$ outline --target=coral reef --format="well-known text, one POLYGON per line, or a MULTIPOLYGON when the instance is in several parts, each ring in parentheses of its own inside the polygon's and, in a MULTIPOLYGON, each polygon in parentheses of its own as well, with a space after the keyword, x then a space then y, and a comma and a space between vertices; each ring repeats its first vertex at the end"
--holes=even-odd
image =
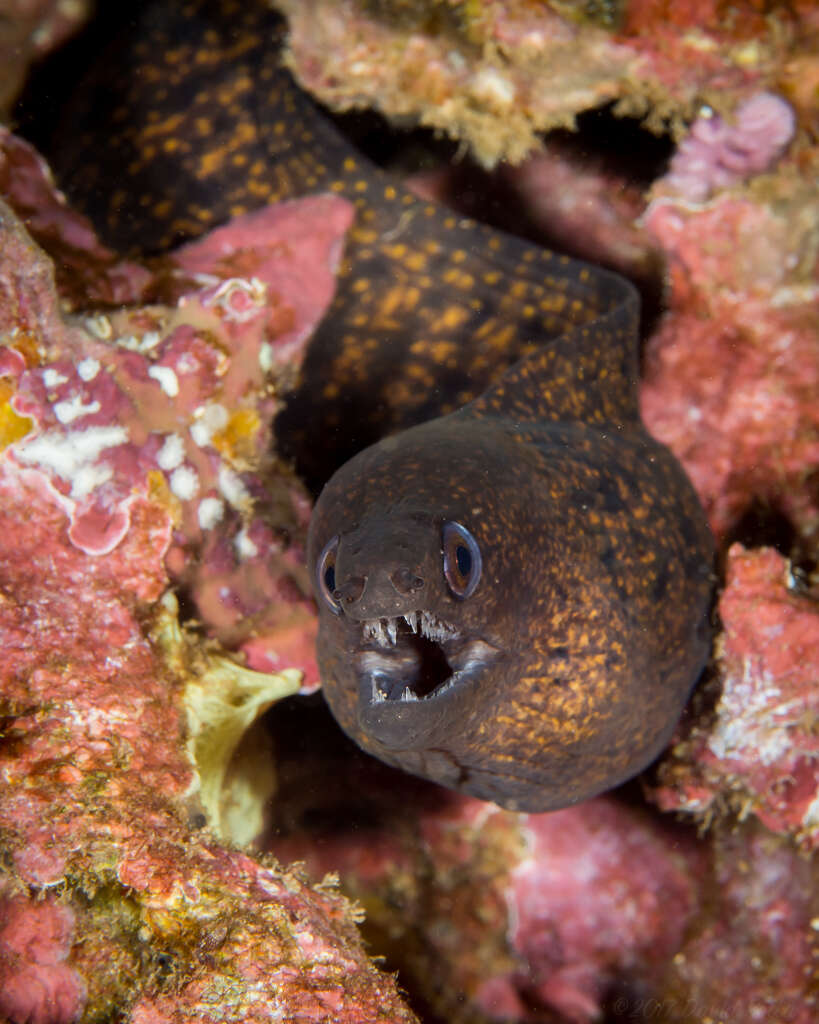
MULTIPOLYGON (((138 265, 119 262, 97 242, 85 223, 61 203, 30 147, 6 135, 8 198, 32 221, 41 241, 61 257, 65 297, 73 300, 89 276, 99 282, 85 300, 136 301, 152 295, 154 302, 86 316, 66 327, 58 316, 53 295, 31 282, 41 308, 33 319, 21 320, 17 296, 9 296, 3 329, 9 343, 1 363, 16 424, 31 423, 6 456, 43 474, 70 516, 70 539, 89 554, 110 551, 127 532, 135 480, 147 481, 173 509, 176 528, 166 562, 175 580, 187 589, 203 622, 217 638, 234 646, 252 638, 246 653, 252 666, 268 672, 295 662, 308 672, 307 686, 318 682, 311 651, 314 628, 300 544, 310 509, 304 490, 282 466, 269 464, 270 424, 281 391, 292 378, 311 330, 332 294, 333 269, 350 216, 349 206, 340 198, 317 198, 253 214, 176 253, 150 274, 138 265), (303 240, 283 249, 282 238, 303 240)), ((5 280, 14 280, 31 259, 26 239, 10 231, 4 252, 5 280)))
POLYGON ((670 198, 654 199, 643 216, 645 226, 661 245, 669 266, 668 313, 647 346, 642 411, 651 431, 673 449, 686 467, 707 510, 713 530, 721 539, 742 517, 754 499, 782 512, 810 545, 819 533, 819 503, 814 470, 819 463, 819 410, 814 399, 819 385, 819 290, 816 248, 819 237, 819 199, 811 178, 819 167, 819 154, 815 151, 805 155, 802 167, 784 166, 777 175, 742 195, 723 193, 701 206, 670 198))
POLYGON ((745 550, 738 544, 729 549, 725 588, 720 598, 719 609, 723 630, 718 645, 719 697, 711 714, 703 714, 685 729, 662 764, 653 797, 661 807, 694 813, 704 819, 720 812, 723 804, 730 804, 742 819, 752 812, 773 831, 791 834, 809 846, 819 846, 819 737, 814 726, 819 717, 815 654, 819 647, 819 613, 814 600, 786 590, 788 571, 786 560, 772 549, 745 550))
MULTIPOLYGON (((345 890, 366 908, 365 935, 386 954, 389 967, 398 968, 403 983, 432 1019, 452 1021, 540 1020, 545 1012, 578 1024, 598 1020, 616 983, 654 991, 697 911, 702 868, 693 838, 659 825, 643 813, 602 798, 547 815, 517 815, 466 797, 430 791, 362 763, 346 808, 358 828, 339 831, 320 814, 321 798, 313 797, 313 814, 301 806, 296 819, 309 824, 287 827, 287 836, 273 836, 269 845, 278 857, 303 859, 311 875, 321 877, 327 870, 338 870, 345 890)), ((302 801, 284 781, 277 813, 287 816, 289 798, 302 801)))
POLYGON ((0 976, 4 984, 0 997, 0 1010, 9 1021, 73 1021, 80 1017, 86 1004, 87 992, 80 974, 66 964, 76 925, 76 916, 71 908, 48 896, 37 903, 0 893, 0 976))
MULTIPOLYGON (((285 757, 271 847, 280 857, 302 859, 317 878, 330 868, 339 872, 343 886, 365 909, 364 935, 398 973, 425 1019, 474 1024, 496 1021, 555 1021, 563 1024, 644 1019, 683 1024, 706 1020, 747 1021, 763 1019, 808 1023, 815 1017, 816 992, 812 974, 816 944, 817 866, 759 826, 713 832, 707 844, 669 819, 658 820, 613 798, 601 798, 551 815, 517 815, 401 777, 356 755, 344 758, 345 780, 339 777, 341 755, 326 738, 309 769, 294 748, 285 757), (728 964, 726 978, 713 964, 728 964)), ((279 727, 286 733, 293 725, 285 719, 279 727)))
POLYGON ((711 1020, 731 1022, 775 1021, 790 1024, 808 1024, 816 1019, 819 996, 816 973, 818 889, 819 877, 816 861, 803 858, 788 843, 777 839, 762 828, 744 828, 715 835, 710 844, 711 866, 702 888, 702 911, 670 965, 664 984, 655 998, 618 997, 613 1003, 625 1020, 650 1018, 680 1024, 711 1020))
MULTIPOLYGON (((179 636, 174 656, 167 645, 169 610, 156 603, 168 583, 163 561, 174 536, 174 505, 131 452, 131 492, 125 497, 114 488, 104 512, 88 521, 75 514, 80 502, 58 470, 66 464, 21 457, 25 446, 67 425, 45 421, 45 406, 30 399, 48 369, 66 379, 49 382, 58 392, 49 408, 79 405, 62 395, 80 339, 84 356, 74 368, 79 382, 100 376, 105 354, 83 327, 62 323, 46 261, 5 208, 2 245, 6 294, 5 355, 14 370, 22 338, 27 359, 41 364, 16 376, 28 397, 30 435, 6 448, 0 468, 0 630, 3 655, 0 695, 4 739, 0 761, 0 839, 7 868, 2 878, 3 924, 0 936, 0 1012, 11 1022, 93 1019, 127 1010, 132 1021, 223 1019, 226 1005, 240 1020, 323 1020, 410 1021, 390 979, 376 973, 356 939, 353 909, 329 888, 310 889, 298 874, 221 847, 205 830, 197 804, 198 777, 185 755, 181 683, 203 679, 202 655, 179 636), (86 360, 98 360, 95 374, 81 368, 86 360), (116 524, 116 543, 110 543, 109 518, 116 524)), ((78 443, 67 451, 91 452, 89 474, 95 489, 116 478, 120 463, 98 461, 113 448, 138 442, 112 436, 117 427, 88 425, 94 443, 78 443)))
POLYGON ((516 163, 538 146, 537 132, 570 125, 579 112, 615 101, 619 112, 644 116, 648 124, 661 131, 669 121, 678 131, 706 102, 722 113, 764 89, 783 93, 807 122, 816 99, 810 88, 819 18, 811 0, 778 5, 767 15, 751 0, 731 6, 729 13, 719 1, 672 5, 655 0, 622 4, 534 4, 521 0, 488 5, 467 0, 427 4, 342 2, 277 0, 291 22, 291 60, 302 83, 334 109, 373 105, 392 118, 413 120, 467 141, 479 162, 491 167, 504 158, 516 163))

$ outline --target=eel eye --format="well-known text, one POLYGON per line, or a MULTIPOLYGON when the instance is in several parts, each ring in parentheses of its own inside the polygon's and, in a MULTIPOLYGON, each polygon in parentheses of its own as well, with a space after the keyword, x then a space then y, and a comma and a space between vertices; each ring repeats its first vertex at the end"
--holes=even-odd
POLYGON ((457 522, 451 521, 444 524, 442 530, 443 560, 444 575, 451 591, 455 597, 462 599, 468 598, 475 590, 480 579, 482 568, 482 561, 479 546, 470 532, 457 522))
POLYGON ((334 613, 339 614, 340 606, 335 596, 336 586, 336 575, 335 571, 336 557, 339 541, 337 534, 327 542, 319 555, 316 566, 316 583, 318 592, 325 603, 334 613))

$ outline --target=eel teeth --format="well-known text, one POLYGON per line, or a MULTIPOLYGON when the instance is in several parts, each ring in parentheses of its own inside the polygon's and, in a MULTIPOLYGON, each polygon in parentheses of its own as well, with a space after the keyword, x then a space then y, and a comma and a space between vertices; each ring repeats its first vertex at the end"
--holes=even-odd
POLYGON ((458 630, 430 612, 422 610, 408 612, 396 618, 388 617, 366 620, 362 624, 363 637, 365 641, 371 641, 382 647, 395 646, 397 642, 399 618, 404 620, 413 634, 419 634, 430 640, 439 642, 458 636, 458 630))
MULTIPOLYGON (((374 619, 364 622, 363 629, 364 638, 370 640, 374 641, 381 646, 387 646, 389 641, 385 629, 385 624, 388 620, 374 619)), ((393 638, 392 642, 395 642, 393 638)))
POLYGON ((380 689, 376 682, 376 676, 373 674, 372 681, 372 702, 377 703, 386 701, 387 697, 386 693, 380 689))
POLYGON ((431 640, 438 641, 447 639, 457 634, 457 630, 452 627, 438 618, 430 612, 422 611, 421 614, 420 629, 422 634, 431 640))

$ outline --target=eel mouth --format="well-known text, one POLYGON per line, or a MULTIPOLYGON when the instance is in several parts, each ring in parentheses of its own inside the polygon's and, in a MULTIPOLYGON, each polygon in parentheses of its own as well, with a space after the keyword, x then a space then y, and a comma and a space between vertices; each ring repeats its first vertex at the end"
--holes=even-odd
POLYGON ((363 646, 356 655, 354 661, 362 704, 429 702, 475 679, 501 656, 498 649, 480 638, 468 635, 428 610, 418 610, 395 617, 365 620, 361 623, 363 646))

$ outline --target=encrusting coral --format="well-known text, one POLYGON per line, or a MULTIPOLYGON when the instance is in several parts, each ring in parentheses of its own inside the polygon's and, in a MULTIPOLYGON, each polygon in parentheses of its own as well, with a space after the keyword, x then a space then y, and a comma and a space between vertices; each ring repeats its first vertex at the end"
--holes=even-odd
MULTIPOLYGON (((755 822, 713 828, 706 841, 671 818, 651 814, 615 795, 546 815, 518 815, 428 786, 342 749, 314 719, 318 749, 305 759, 303 743, 282 744, 281 781, 268 847, 284 859, 303 859, 313 875, 337 869, 345 889, 367 910, 362 930, 433 1019, 460 1023, 552 1020, 582 1024, 647 1016, 672 1024, 720 1020, 776 1019, 809 1024, 815 1015, 816 995, 813 967, 816 939, 811 923, 819 911, 816 863, 755 822), (731 962, 732 977, 723 979, 713 963, 731 962)), ((281 734, 290 734, 301 719, 294 712, 281 718, 281 734)))
POLYGON ((724 804, 734 807, 741 819, 752 813, 773 831, 790 834, 809 847, 819 847, 819 737, 814 726, 819 718, 819 696, 815 684, 815 653, 819 646, 819 619, 813 599, 788 588, 789 570, 785 559, 772 549, 746 550, 735 544, 728 552, 725 587, 718 605, 723 629, 716 652, 721 688, 713 710, 680 731, 678 741, 662 764, 653 798, 665 809, 683 810, 703 818, 720 813, 724 804))
MULTIPOLYGON (((173 622, 173 605, 157 603, 169 582, 165 566, 173 546, 200 537, 202 501, 220 482, 230 537, 253 520, 253 505, 241 493, 253 470, 227 466, 229 456, 210 446, 212 436, 180 440, 173 465, 161 455, 171 437, 195 430, 200 400, 231 384, 248 401, 248 368, 259 362, 258 346, 231 375, 229 341, 251 320, 242 287, 238 306, 212 279, 181 292, 176 306, 149 306, 106 318, 62 317, 48 261, 5 204, 0 213, 5 450, 0 461, 0 608, 2 751, 0 762, 0 841, 7 866, 1 880, 0 1011, 8 1020, 69 1022, 127 1010, 132 1021, 221 1019, 228 1004, 238 1019, 411 1020, 391 980, 375 971, 355 935, 355 910, 329 887, 310 888, 300 875, 221 846, 205 826, 199 794, 212 813, 219 800, 210 798, 238 730, 223 745, 223 763, 200 765, 218 777, 200 776, 187 755, 183 691, 217 685, 240 714, 297 689, 303 674, 295 668, 264 677, 229 665, 188 642, 173 622), (187 461, 206 486, 174 487, 174 473, 187 461), (182 399, 176 408, 164 402, 169 389, 182 399)), ((275 321, 280 306, 257 297, 250 309, 275 321)), ((239 224, 239 237, 265 239, 265 218, 255 225, 239 224)), ((316 243, 334 229, 324 202, 316 243)), ((257 555, 241 548, 237 561, 257 555)), ((313 282, 322 277, 311 259, 313 282)))
MULTIPOLYGON (((7 196, 32 221, 39 238, 62 258, 61 294, 73 300, 78 285, 97 275, 89 300, 140 304, 94 313, 62 323, 51 292, 40 288, 37 315, 19 316, 20 296, 8 293, 2 366, 7 392, 7 458, 42 474, 69 516, 71 541, 89 554, 110 552, 127 532, 134 485, 138 480, 166 502, 175 522, 166 562, 174 578, 190 592, 200 618, 214 636, 235 646, 248 639, 250 666, 264 671, 288 666, 290 654, 297 652, 313 686, 317 678, 308 653, 314 625, 300 544, 310 512, 305 490, 285 468, 270 461, 270 424, 284 379, 291 379, 312 327, 333 292, 333 269, 351 212, 343 200, 324 196, 258 212, 178 251, 152 274, 136 264, 118 261, 99 245, 84 220, 64 207, 32 149, 6 132, 2 139, 7 196)), ((25 244, 10 228, 3 256, 6 282, 17 281, 26 266, 25 244)))
POLYGON ((490 167, 505 159, 517 163, 540 146, 537 133, 571 125, 579 112, 614 102, 619 113, 642 116, 655 131, 671 125, 679 135, 704 103, 723 113, 764 89, 783 94, 808 121, 814 103, 817 9, 812 0, 777 5, 766 14, 751 0, 730 5, 730 14, 719 0, 676 4, 646 0, 610 4, 566 3, 535 4, 522 0, 488 4, 468 0, 407 4, 398 0, 374 6, 355 0, 277 0, 291 22, 290 60, 301 83, 335 110, 372 105, 391 118, 410 119, 467 142, 479 162, 490 167))

